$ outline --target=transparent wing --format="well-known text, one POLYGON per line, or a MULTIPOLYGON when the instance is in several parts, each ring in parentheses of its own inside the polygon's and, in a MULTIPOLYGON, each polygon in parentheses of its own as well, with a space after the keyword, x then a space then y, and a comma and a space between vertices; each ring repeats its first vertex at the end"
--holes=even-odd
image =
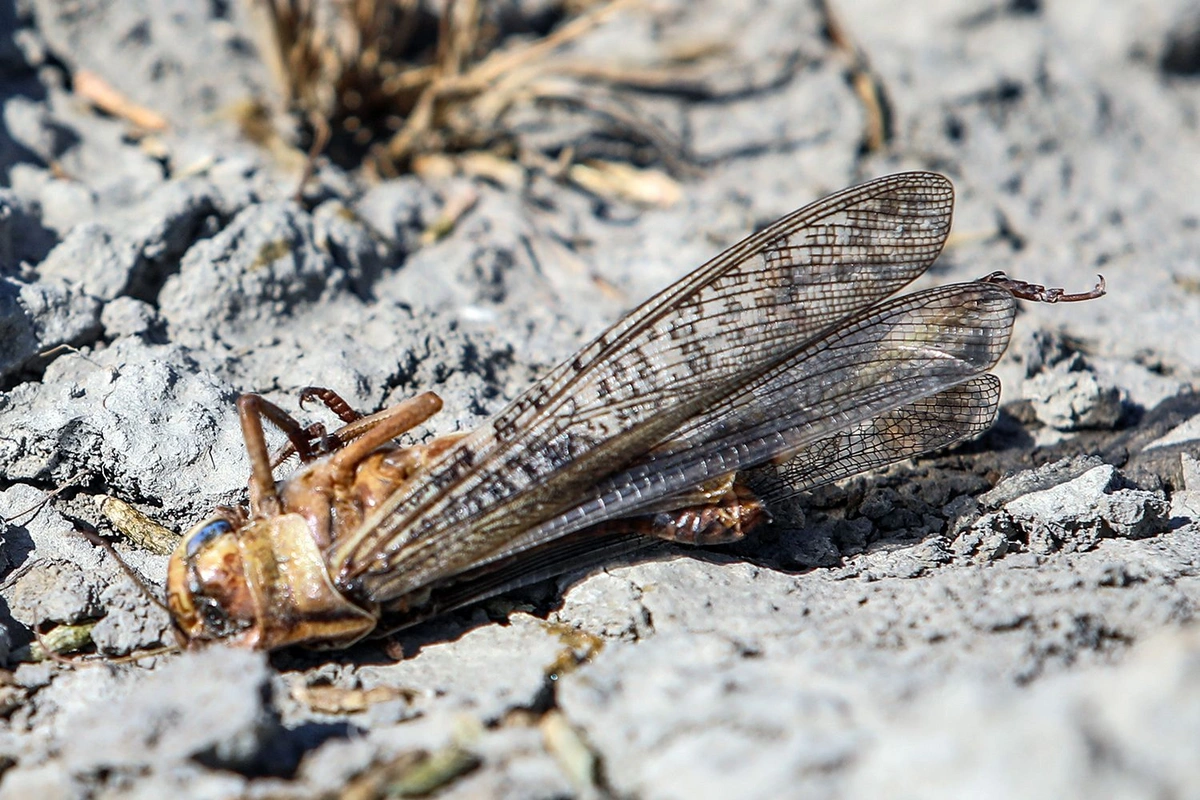
POLYGON ((954 193, 947 179, 930 173, 906 173, 865 183, 799 210, 739 244, 647 302, 553 371, 430 468, 425 477, 394 497, 330 555, 338 584, 382 600, 451 575, 527 541, 524 533, 574 507, 599 478, 621 469, 709 408, 776 369, 823 331, 871 306, 923 272, 940 251, 949 227, 954 193))
POLYGON ((947 447, 982 433, 994 424, 1000 397, 1000 380, 992 375, 983 375, 951 388, 884 413, 820 440, 796 452, 782 454, 751 473, 750 482, 761 499, 768 502, 780 500, 803 491, 902 460, 947 447))
MULTIPOLYGON (((992 375, 985 375, 882 414, 820 440, 798 452, 781 454, 772 462, 752 470, 748 478, 756 494, 765 501, 779 501, 801 491, 907 458, 948 446, 987 430, 994 421, 1000 395, 1000 381, 992 375)), ((654 545, 658 541, 639 533, 624 532, 622 518, 546 541, 515 554, 493 560, 456 575, 453 582, 434 591, 429 600, 406 618, 402 615, 393 621, 407 625, 485 597, 577 569, 589 567, 654 545)), ((695 491, 662 500, 655 508, 666 511, 687 507, 698 501, 695 491)))
MULTIPOLYGON (((832 474, 851 466, 854 450, 838 454, 839 435, 856 439, 865 468, 896 459, 886 449, 906 447, 899 430, 871 430, 872 419, 883 425, 903 419, 906 411, 925 411, 938 393, 966 382, 965 393, 980 388, 969 382, 994 365, 1007 346, 1015 310, 1015 300, 1006 289, 979 281, 916 292, 881 304, 844 323, 687 423, 636 463, 594 483, 574 507, 518 535, 498 557, 601 521, 632 515, 691 488, 772 460, 806 453, 832 460, 831 466, 812 468, 832 474)), ((969 431, 952 436, 951 442, 969 435, 969 431)), ((959 404, 967 398, 947 395, 959 404)))

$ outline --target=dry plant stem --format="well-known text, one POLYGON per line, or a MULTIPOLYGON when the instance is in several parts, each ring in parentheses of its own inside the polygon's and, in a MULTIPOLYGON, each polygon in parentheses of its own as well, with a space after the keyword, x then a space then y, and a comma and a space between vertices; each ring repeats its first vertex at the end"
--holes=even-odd
POLYGON ((665 92, 703 97, 714 96, 714 91, 699 74, 699 70, 693 65, 678 67, 633 67, 579 62, 556 65, 555 73, 559 75, 632 88, 650 92, 665 92))
POLYGON ((668 169, 675 174, 693 173, 697 175, 701 172, 687 163, 683 144, 665 129, 649 121, 634 109, 622 105, 614 96, 595 93, 580 92, 579 87, 567 87, 556 81, 533 83, 527 88, 532 99, 558 102, 575 106, 607 119, 621 128, 630 132, 652 146, 662 157, 668 169))
POLYGON ((477 43, 482 11, 480 4, 477 0, 448 0, 440 20, 440 31, 436 61, 442 67, 444 72, 450 75, 460 75, 477 43))
POLYGON ((72 668, 87 668, 131 663, 169 653, 181 651, 178 644, 166 645, 148 650, 135 651, 125 656, 113 657, 98 656, 91 658, 84 656, 69 659, 61 654, 65 652, 74 652, 92 643, 90 633, 96 623, 92 622, 74 626, 60 626, 45 634, 34 628, 33 633, 40 652, 28 647, 30 659, 34 662, 48 660, 72 668), (55 635, 60 629, 68 629, 62 633, 55 635))
MULTIPOLYGON (((409 44, 417 30, 418 16, 417 12, 422 0, 392 0, 391 5, 398 9, 399 24, 393 26, 387 31, 393 50, 401 50, 409 44)), ((364 13, 373 13, 375 21, 379 19, 378 0, 360 0, 356 5, 356 9, 362 7, 364 13)), ((385 0, 383 4, 384 9, 389 5, 385 0)), ((365 29, 360 21, 359 30, 365 29)), ((380 27, 376 23, 375 28, 380 27)))
POLYGON ((720 89, 711 82, 712 68, 699 65, 693 60, 682 61, 674 56, 657 65, 641 67, 596 63, 589 61, 571 62, 557 59, 554 66, 555 75, 593 83, 599 83, 651 93, 665 93, 692 99, 718 100, 728 98, 744 97, 781 86, 795 74, 800 60, 798 52, 794 52, 774 74, 764 79, 750 82, 732 89, 720 89))
POLYGON ((351 688, 319 684, 293 686, 290 693, 293 698, 317 712, 333 714, 359 713, 378 703, 400 700, 411 702, 418 694, 415 690, 385 685, 375 686, 369 689, 351 688))
POLYGON ((178 536, 149 518, 133 506, 116 497, 103 497, 100 504, 101 512, 117 531, 137 546, 160 555, 169 555, 178 543, 178 536))
POLYGON ((524 67, 593 29, 619 11, 641 0, 615 0, 605 6, 578 17, 542 39, 505 52, 494 53, 473 68, 463 73, 441 69, 420 96, 401 129, 387 144, 385 150, 388 159, 393 163, 404 161, 415 152, 418 139, 433 128, 434 112, 437 102, 454 95, 470 96, 482 93, 495 81, 524 67))
POLYGON ((616 197, 628 202, 644 206, 671 207, 682 197, 682 187, 666 173, 648 169, 639 169, 623 162, 606 162, 590 161, 571 165, 566 176, 577 185, 602 197, 616 197))
POLYGON ((326 117, 316 113, 310 113, 309 117, 313 130, 313 139, 306 157, 303 171, 297 185, 294 199, 297 204, 302 204, 304 189, 313 176, 316 166, 316 160, 328 144, 331 137, 331 129, 326 117))
POLYGON ((126 120, 140 130, 148 132, 161 132, 169 127, 167 120, 160 114, 135 103, 97 74, 88 70, 80 69, 73 75, 73 84, 75 93, 89 102, 101 111, 126 120))
POLYGON ((475 83, 479 88, 505 74, 547 56, 553 51, 597 27, 625 8, 639 4, 642 0, 614 0, 608 4, 579 16, 543 38, 515 50, 493 54, 476 67, 463 76, 463 81, 475 83))
POLYGON ((460 191, 448 198, 440 214, 421 234, 420 238, 421 244, 428 245, 440 240, 453 231, 459 220, 475 206, 479 198, 478 190, 473 187, 469 187, 463 191, 460 191))
POLYGON ((35 661, 50 660, 61 665, 75 667, 85 663, 63 657, 62 652, 74 652, 91 644, 91 631, 96 623, 90 622, 77 625, 59 625, 48 634, 44 634, 35 626, 31 629, 34 635, 38 650, 30 646, 29 651, 30 660, 35 661))
POLYGON ((32 521, 39 511, 50 503, 55 497, 74 485, 78 480, 86 475, 86 471, 79 471, 60 486, 32 505, 3 519, 4 522, 11 524, 28 514, 30 518, 26 522, 32 521))
POLYGON ((435 64, 407 68, 406 69, 393 76, 389 77, 385 83, 385 90, 390 94, 397 95, 407 91, 426 86, 436 79, 441 69, 435 64))
POLYGON ((456 742, 452 742, 433 752, 423 751, 407 752, 387 762, 373 765, 354 778, 342 792, 340 800, 374 800, 385 797, 425 796, 475 768, 481 763, 481 759, 456 742))
POLYGON ((599 759, 581 735, 560 711, 552 710, 543 716, 538 725, 546 748, 568 777, 581 798, 595 798, 600 796, 597 778, 599 759))
POLYGON ((277 23, 275 33, 284 74, 288 83, 289 95, 296 99, 302 99, 303 87, 316 85, 321 67, 318 43, 312 38, 317 29, 314 3, 301 0, 294 2, 287 0, 271 0, 272 17, 277 23))
POLYGON ((824 20, 828 39, 837 49, 845 54, 849 62, 848 70, 854 90, 864 108, 865 117, 864 144, 869 152, 879 152, 890 143, 892 136, 889 102, 882 80, 870 65, 866 55, 849 34, 832 8, 832 0, 818 0, 818 8, 824 20))
POLYGON ((415 144, 420 136, 432 127, 435 103, 439 99, 438 80, 437 78, 422 92, 413 108, 408 115, 403 126, 383 148, 389 163, 399 162, 409 157, 416 149, 415 144))

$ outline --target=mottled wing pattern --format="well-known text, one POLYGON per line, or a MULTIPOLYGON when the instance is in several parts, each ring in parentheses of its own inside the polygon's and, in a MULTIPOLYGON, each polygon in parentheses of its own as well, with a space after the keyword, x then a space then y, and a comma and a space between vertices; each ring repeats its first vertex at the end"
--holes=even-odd
POLYGON ((800 492, 908 458, 946 447, 986 431, 994 422, 1000 399, 1000 380, 992 375, 983 375, 946 390, 883 413, 819 440, 800 450, 776 456, 776 462, 751 472, 751 482, 760 498, 766 501, 780 500, 800 492))
MULTIPOLYGON (((867 467, 896 460, 895 449, 910 455, 940 446, 936 443, 901 440, 901 429, 871 431, 872 419, 885 426, 899 421, 895 410, 924 411, 930 397, 971 380, 992 367, 1007 346, 1015 311, 1015 300, 1006 289, 979 281, 925 290, 880 303, 803 346, 800 351, 691 418, 637 463, 595 483, 571 509, 532 528, 512 541, 501 557, 533 543, 604 521, 631 515, 700 484, 776 459, 811 450, 814 457, 824 450, 827 461, 839 435, 857 437, 856 448, 845 451, 846 464, 825 466, 825 471, 850 470, 856 457, 867 467)), ((973 422, 956 422, 957 428, 947 444, 969 435, 973 422)), ((953 393, 945 396, 958 404, 967 400, 953 393)))
POLYGON ((908 173, 879 179, 844 191, 793 213, 735 246, 648 301, 550 373, 428 470, 428 475, 394 497, 330 555, 333 573, 339 584, 381 601, 456 573, 528 539, 520 534, 570 509, 598 479, 624 467, 706 409, 774 369, 821 332, 879 301, 924 271, 940 251, 950 226, 954 190, 945 178, 931 173, 908 173))
MULTIPOLYGON (((747 474, 755 493, 764 500, 777 502, 804 490, 895 461, 949 445, 987 429, 994 420, 1000 393, 1000 381, 992 375, 985 375, 875 417, 820 440, 802 450, 777 457, 785 463, 768 463, 747 474)), ((456 574, 453 581, 434 591, 427 603, 421 605, 415 614, 393 620, 408 625, 493 594, 577 569, 599 564, 655 544, 656 539, 623 530, 620 518, 611 524, 588 527, 538 544, 507 557, 496 558, 456 574)), ((662 500, 653 510, 665 511, 687 507, 703 501, 703 492, 692 490, 662 500)))

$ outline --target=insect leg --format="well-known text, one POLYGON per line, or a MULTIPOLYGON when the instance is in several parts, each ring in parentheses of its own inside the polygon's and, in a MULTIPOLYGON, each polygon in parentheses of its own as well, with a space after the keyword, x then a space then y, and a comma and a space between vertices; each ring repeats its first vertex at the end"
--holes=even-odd
MULTIPOLYGON (((315 398, 323 403, 346 424, 331 434, 327 434, 324 426, 318 423, 309 426, 305 431, 314 450, 313 455, 323 455, 339 450, 377 426, 387 423, 395 415, 408 413, 409 407, 402 403, 371 415, 365 416, 356 411, 339 395, 332 390, 320 387, 305 387, 300 394, 300 405, 315 398)), ((290 441, 272 460, 272 467, 277 467, 298 451, 290 441)), ((422 422, 435 411, 412 422, 406 427, 395 430, 391 438, 422 422)))
POLYGON ((1067 293, 1064 289, 1055 287, 1048 288, 1044 286, 1009 278, 1003 271, 995 271, 979 279, 982 282, 998 285, 1007 289, 1017 298, 1038 302, 1051 303, 1084 301, 1098 298, 1106 295, 1106 283, 1102 275, 1098 277, 1097 285, 1087 292, 1067 293))
POLYGON ((392 433, 379 443, 387 441, 425 421, 441 409, 441 398, 432 392, 425 392, 418 396, 370 415, 362 416, 335 431, 330 437, 336 441, 330 450, 338 450, 361 438, 374 429, 384 425, 392 433))
POLYGON ((331 389, 320 387, 309 386, 301 389, 299 403, 302 409, 306 402, 316 399, 320 401, 345 424, 354 423, 364 416, 353 409, 341 396, 331 389))
POLYGON ((351 423, 336 431, 333 436, 342 443, 342 448, 331 457, 329 464, 335 475, 334 481, 348 480, 354 469, 364 458, 377 448, 393 439, 400 434, 425 421, 438 412, 443 405, 439 396, 432 392, 424 392, 397 405, 351 423))
MULTIPOLYGON (((362 419, 363 415, 356 411, 334 390, 322 387, 308 386, 300 390, 299 397, 299 405, 303 409, 306 403, 315 399, 321 402, 344 423, 348 425, 362 419)), ((314 423, 303 430, 311 451, 309 457, 330 452, 341 447, 346 440, 329 436, 324 425, 320 423, 314 423)), ((271 460, 272 469, 277 467, 299 451, 290 440, 271 460)), ((301 454, 301 461, 308 460, 301 454)))
MULTIPOLYGON (((333 438, 328 436, 326 426, 317 421, 302 429, 302 435, 308 443, 308 458, 301 457, 301 461, 307 461, 330 450, 329 442, 333 438)), ((289 440, 270 460, 272 471, 298 452, 294 444, 289 440)))
POLYGON ((623 520, 618 519, 606 524, 615 529, 620 528, 643 535, 689 545, 706 546, 731 543, 741 539, 754 528, 771 517, 759 499, 749 487, 730 476, 725 480, 726 488, 714 501, 706 504, 691 505, 623 520))
POLYGON ((292 417, 277 406, 258 395, 245 393, 236 401, 243 434, 251 465, 250 498, 251 516, 256 517, 267 517, 280 513, 281 508, 272 471, 272 462, 266 443, 262 421, 265 417, 278 427, 288 438, 291 445, 302 459, 311 459, 313 454, 311 434, 292 417))

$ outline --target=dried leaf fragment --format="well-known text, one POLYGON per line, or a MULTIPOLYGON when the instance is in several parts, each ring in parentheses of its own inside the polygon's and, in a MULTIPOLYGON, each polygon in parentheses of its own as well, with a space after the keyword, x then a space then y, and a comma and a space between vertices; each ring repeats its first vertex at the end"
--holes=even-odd
POLYGON ((291 692, 293 698, 319 713, 338 714, 359 713, 374 705, 395 700, 411 701, 415 695, 414 691, 406 688, 380 685, 369 689, 341 687, 327 684, 294 686, 291 692))
POLYGON ((625 163, 593 160, 586 163, 572 164, 567 173, 570 180, 587 190, 606 198, 622 200, 644 206, 667 208, 676 204, 682 198, 682 188, 679 182, 660 170, 635 167, 625 163))
POLYGON ((104 112, 126 120, 141 130, 149 132, 164 132, 169 126, 167 120, 160 114, 136 103, 119 91, 97 74, 89 70, 81 69, 73 75, 74 93, 104 112))
POLYGON ((27 646, 19 649, 13 655, 14 660, 37 662, 68 654, 79 652, 92 644, 92 631, 98 622, 94 620, 78 624, 68 624, 60 625, 41 635, 27 646))
POLYGON ((100 511, 117 531, 135 545, 159 555, 169 555, 178 543, 178 535, 155 522, 131 505, 115 497, 102 497, 100 501, 100 511))

